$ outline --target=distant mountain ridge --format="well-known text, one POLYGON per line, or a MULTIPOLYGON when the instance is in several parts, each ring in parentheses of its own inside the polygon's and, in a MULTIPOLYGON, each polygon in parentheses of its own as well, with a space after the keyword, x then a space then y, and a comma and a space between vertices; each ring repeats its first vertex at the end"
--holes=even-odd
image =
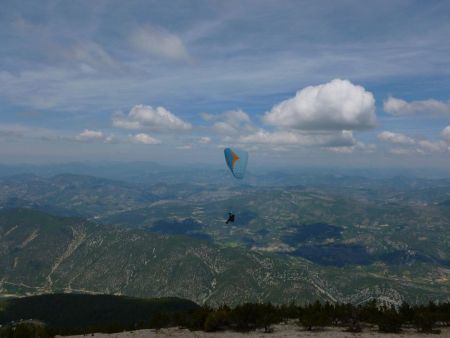
POLYGON ((112 211, 127 210, 127 208, 143 205, 142 203, 154 201, 156 198, 151 192, 128 183, 85 175, 61 174, 49 178, 32 175, 18 175, 0 178, 0 204, 9 207, 21 207, 26 206, 65 215, 90 217, 112 211))

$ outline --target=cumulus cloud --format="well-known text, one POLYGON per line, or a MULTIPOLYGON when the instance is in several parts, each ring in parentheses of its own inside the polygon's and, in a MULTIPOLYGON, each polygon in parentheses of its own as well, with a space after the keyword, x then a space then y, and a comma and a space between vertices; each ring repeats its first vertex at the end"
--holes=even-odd
POLYGON ((440 101, 432 99, 419 101, 414 101, 408 102, 404 100, 393 97, 391 97, 384 101, 384 111, 390 114, 398 116, 405 115, 425 114, 436 115, 450 116, 450 100, 446 101, 440 101))
POLYGON ((347 80, 335 79, 328 83, 316 86, 310 86, 298 91, 294 97, 284 101, 274 106, 270 112, 266 113, 264 120, 267 124, 283 128, 290 128, 304 130, 361 130, 370 128, 374 126, 376 122, 375 107, 375 100, 372 94, 364 89, 362 86, 355 85, 347 80))
POLYGON ((95 72, 99 68, 106 68, 117 69, 121 67, 119 63, 106 51, 103 47, 96 43, 91 41, 84 41, 80 42, 69 48, 60 50, 62 55, 63 55, 65 60, 72 60, 80 63, 80 70, 85 73, 91 73, 95 72))
POLYGON ((313 133, 301 133, 294 131, 277 131, 271 132, 261 129, 256 132, 245 136, 241 136, 238 140, 239 143, 254 144, 286 145, 315 146, 345 147, 354 145, 356 142, 351 131, 345 131, 313 133))
POLYGON ((162 143, 161 142, 161 141, 145 133, 140 133, 138 134, 129 136, 129 140, 133 143, 140 144, 154 145, 162 143))
POLYGON ((383 133, 378 134, 378 139, 382 140, 383 141, 392 143, 396 144, 407 145, 412 145, 416 143, 416 140, 406 135, 401 133, 396 133, 387 131, 381 132, 383 133))
POLYGON ((200 137, 198 141, 198 142, 202 144, 206 144, 211 143, 211 138, 206 136, 204 137, 200 137))
POLYGON ((217 117, 217 115, 205 112, 203 112, 199 114, 204 121, 212 121, 216 119, 217 117))
MULTIPOLYGON (((393 144, 398 146, 388 150, 389 153, 397 155, 416 154, 425 154, 445 152, 450 148, 448 143, 450 139, 446 141, 442 140, 433 141, 425 139, 413 138, 404 134, 385 131, 378 135, 378 138, 383 141, 393 144), (397 147, 402 146, 404 147, 397 147)), ((446 127, 441 133, 441 134, 445 140, 447 135, 450 132, 450 128, 446 127)))
POLYGON ((450 126, 448 126, 441 131, 441 136, 446 140, 450 142, 450 126))
POLYGON ((202 114, 204 120, 213 123, 212 128, 215 132, 224 136, 222 141, 228 143, 232 142, 249 145, 265 144, 272 147, 315 146, 330 148, 332 152, 339 149, 348 152, 363 149, 353 136, 353 130, 370 128, 375 125, 376 120, 375 113, 375 101, 372 94, 366 91, 363 87, 354 85, 349 81, 337 79, 323 85, 307 87, 297 92, 296 96, 280 103, 264 116, 263 121, 268 124, 274 126, 274 131, 266 128, 257 128, 252 122, 248 114, 240 110, 229 111, 222 114, 215 115, 206 113, 202 114))
POLYGON ((154 108, 150 106, 140 105, 135 105, 128 114, 129 115, 117 114, 113 117, 113 124, 115 127, 127 129, 146 129, 162 131, 188 130, 192 128, 191 124, 184 121, 163 107, 154 108))
POLYGON ((388 150, 389 153, 393 155, 408 155, 414 153, 415 151, 414 149, 396 148, 392 148, 388 150))
POLYGON ((353 147, 357 142, 353 135, 352 130, 301 130, 290 128, 279 127, 274 130, 269 130, 265 128, 258 128, 253 124, 249 115, 241 110, 234 110, 218 114, 203 113, 202 116, 204 120, 212 123, 212 130, 216 133, 222 135, 222 142, 228 143, 234 143, 249 146, 266 145, 270 145, 272 149, 287 149, 287 147, 307 147, 311 146, 326 147, 353 147))
POLYGON ((356 142, 355 144, 350 146, 330 147, 326 147, 325 149, 332 152, 337 153, 344 154, 348 154, 356 152, 369 153, 373 153, 376 149, 376 145, 372 144, 366 144, 362 142, 356 142))
POLYGON ((251 122, 251 120, 248 114, 241 110, 233 110, 229 111, 216 115, 207 114, 207 121, 216 121, 213 125, 213 130, 219 134, 228 135, 234 135, 245 132, 250 132, 255 130, 251 122))
POLYGON ((300 134, 292 132, 286 131, 281 131, 271 132, 261 129, 256 132, 252 134, 239 137, 239 142, 242 143, 268 144, 276 145, 285 144, 283 145, 292 144, 298 144, 303 143, 304 140, 300 134))
POLYGON ((387 151, 390 153, 396 155, 413 155, 411 154, 419 155, 423 155, 437 153, 444 153, 448 151, 448 145, 446 142, 442 141, 418 140, 416 146, 407 148, 403 148, 395 147, 387 151))
POLYGON ((187 60, 190 58, 186 47, 181 39, 176 35, 161 28, 146 26, 133 31, 130 37, 131 44, 137 49, 151 55, 162 57, 175 60, 187 60))
POLYGON ((448 147, 448 144, 443 141, 435 141, 435 142, 427 140, 422 140, 418 141, 418 146, 417 151, 425 153, 432 153, 443 152, 447 151, 448 147))
POLYGON ((85 142, 102 142, 109 143, 113 142, 113 136, 109 135, 105 135, 103 132, 94 130, 92 130, 86 129, 74 137, 76 141, 85 142))
POLYGON ((241 110, 231 110, 233 111, 228 111, 223 114, 223 117, 224 115, 226 121, 232 124, 237 125, 241 123, 250 122, 250 118, 248 114, 241 110))

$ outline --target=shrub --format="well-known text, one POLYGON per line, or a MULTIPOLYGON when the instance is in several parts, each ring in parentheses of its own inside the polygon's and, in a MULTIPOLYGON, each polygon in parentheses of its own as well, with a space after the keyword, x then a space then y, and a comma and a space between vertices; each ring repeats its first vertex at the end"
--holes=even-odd
POLYGON ((204 325, 204 330, 208 332, 212 332, 216 331, 223 330, 229 325, 229 312, 225 310, 218 310, 211 312, 206 318, 204 325))
POLYGON ((436 315, 432 312, 429 310, 425 310, 416 314, 415 320, 415 324, 418 331, 418 332, 425 333, 440 333, 440 331, 438 330, 434 330, 435 322, 436 324, 436 315))
POLYGON ((380 332, 389 333, 397 333, 401 332, 402 321, 401 317, 397 312, 397 311, 393 309, 389 309, 381 312, 378 317, 377 324, 380 332))

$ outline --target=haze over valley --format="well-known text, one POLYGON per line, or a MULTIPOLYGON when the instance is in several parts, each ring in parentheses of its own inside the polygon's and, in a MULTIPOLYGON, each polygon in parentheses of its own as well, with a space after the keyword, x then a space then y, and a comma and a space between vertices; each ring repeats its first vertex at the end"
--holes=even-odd
MULTIPOLYGON (((317 299, 325 301, 361 303, 375 298, 394 306, 405 302, 447 301, 449 296, 450 257, 449 249, 449 196, 450 180, 408 177, 371 177, 305 173, 249 173, 250 184, 236 185, 225 170, 189 170, 190 182, 181 183, 184 169, 156 167, 154 173, 136 183, 133 178, 122 180, 75 174, 21 174, 0 177, 2 264, 1 289, 3 295, 26 295, 50 292, 83 292, 119 294, 144 297, 176 296, 207 304, 238 303, 244 300, 250 301, 282 303, 293 301, 305 303, 317 299), (225 224, 227 210, 232 210, 238 217, 233 225, 225 224), (166 173, 158 183, 159 170, 166 173)), ((94 170, 88 164, 84 170, 94 170)), ((34 170, 30 167, 21 170, 34 170)))

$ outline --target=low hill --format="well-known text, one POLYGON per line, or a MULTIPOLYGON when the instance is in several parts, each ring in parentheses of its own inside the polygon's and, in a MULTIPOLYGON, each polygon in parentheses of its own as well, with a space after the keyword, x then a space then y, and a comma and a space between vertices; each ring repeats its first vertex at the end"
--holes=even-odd
POLYGON ((12 321, 17 321, 28 319, 42 321, 57 332, 82 332, 88 328, 95 328, 108 331, 114 330, 114 326, 122 328, 134 329, 144 323, 148 323, 156 313, 174 313, 198 309, 200 307, 192 301, 175 298, 141 299, 122 296, 104 295, 70 294, 50 294, 21 298, 15 298, 3 301, 3 305, 0 309, 0 324, 6 324, 12 321))

